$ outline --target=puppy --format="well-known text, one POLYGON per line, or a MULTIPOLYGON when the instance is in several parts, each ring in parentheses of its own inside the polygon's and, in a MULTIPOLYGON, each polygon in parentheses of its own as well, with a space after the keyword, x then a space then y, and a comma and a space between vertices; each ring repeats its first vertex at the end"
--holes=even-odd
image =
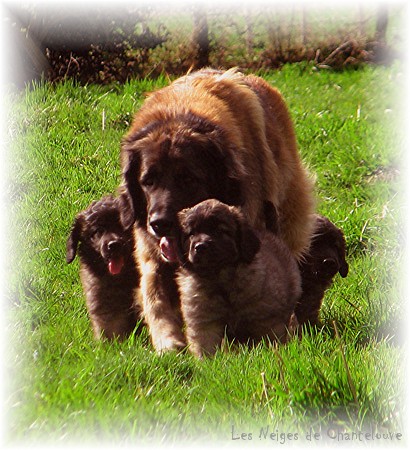
POLYGON ((284 242, 269 231, 257 231, 249 226, 239 209, 222 203, 216 200, 206 200, 193 207, 181 211, 178 215, 181 230, 180 249, 181 267, 178 272, 177 279, 180 292, 182 313, 186 328, 186 335, 190 351, 198 357, 214 354, 225 335, 238 341, 255 343, 266 337, 271 340, 286 341, 289 321, 301 293, 301 280, 296 260, 284 242))
POLYGON ((139 307, 134 300, 136 296, 139 283, 139 277, 133 255, 134 241, 132 228, 126 229, 121 225, 119 199, 112 196, 107 196, 100 200, 92 203, 88 208, 77 215, 73 224, 67 243, 66 262, 71 263, 74 259, 78 250, 80 261, 80 275, 86 299, 87 308, 96 339, 103 337, 113 339, 114 337, 123 338, 130 334, 135 328, 140 315, 139 307))
POLYGON ((334 276, 339 272, 343 278, 347 276, 349 267, 346 261, 346 244, 343 232, 325 217, 320 215, 315 215, 316 219, 314 234, 309 251, 304 260, 299 262, 299 266, 302 279, 302 296, 296 307, 295 312, 297 320, 299 324, 309 323, 316 326, 319 322, 319 313, 324 295, 326 290, 331 286, 334 276))

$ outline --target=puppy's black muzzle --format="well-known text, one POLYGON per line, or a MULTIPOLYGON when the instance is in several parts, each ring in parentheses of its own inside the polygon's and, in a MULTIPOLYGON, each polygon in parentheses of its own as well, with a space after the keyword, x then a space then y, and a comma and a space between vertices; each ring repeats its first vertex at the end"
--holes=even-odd
POLYGON ((194 253, 197 255, 204 255, 210 246, 210 242, 203 241, 205 242, 199 242, 194 245, 194 253))
POLYGON ((103 243, 102 250, 102 255, 104 259, 113 258, 117 257, 123 254, 125 250, 125 243, 123 239, 119 238, 111 238, 103 243))

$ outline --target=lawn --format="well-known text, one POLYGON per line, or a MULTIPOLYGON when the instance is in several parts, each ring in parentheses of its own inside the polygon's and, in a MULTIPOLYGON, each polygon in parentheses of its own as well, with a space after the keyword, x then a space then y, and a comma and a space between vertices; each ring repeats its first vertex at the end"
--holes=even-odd
POLYGON ((345 432, 341 439, 357 439, 353 433, 370 430, 369 444, 384 438, 376 433, 403 434, 404 341, 400 325, 403 314, 404 209, 403 179, 404 121, 400 98, 405 80, 400 64, 338 73, 312 70, 311 65, 286 65, 281 71, 262 74, 268 81, 279 88, 286 99, 295 122, 301 154, 317 180, 318 209, 345 231, 350 269, 347 279, 338 276, 325 298, 321 316, 323 325, 319 330, 305 330, 303 337, 275 350, 263 344, 252 350, 242 347, 219 352, 214 358, 200 361, 187 354, 155 355, 146 332, 122 342, 98 343, 93 340, 78 274, 78 261, 65 265, 65 244, 74 216, 92 201, 115 190, 120 180, 119 151, 121 138, 144 97, 144 92, 168 84, 166 79, 134 81, 117 87, 77 86, 70 82, 54 85, 39 82, 22 92, 11 92, 7 97, 7 174, 8 246, 5 260, 7 345, 5 355, 6 407, 4 417, 8 443, 88 443, 93 442, 138 444, 160 442, 168 444, 218 442, 235 445, 242 437, 270 445, 297 439, 302 443, 312 428, 322 440, 335 440, 336 430, 345 432))

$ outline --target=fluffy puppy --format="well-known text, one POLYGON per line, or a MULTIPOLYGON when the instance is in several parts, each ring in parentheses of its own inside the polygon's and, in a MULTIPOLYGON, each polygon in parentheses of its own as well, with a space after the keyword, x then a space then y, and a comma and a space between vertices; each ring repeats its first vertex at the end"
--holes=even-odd
POLYGON ((110 195, 100 200, 92 203, 88 208, 77 215, 74 221, 67 243, 66 262, 71 263, 74 259, 78 250, 80 261, 80 276, 86 298, 87 307, 94 333, 97 339, 104 337, 111 339, 115 337, 124 338, 133 331, 139 319, 139 308, 135 301, 139 282, 139 278, 133 256, 134 244, 133 232, 131 228, 125 229, 122 225, 120 219, 120 207, 119 200, 110 195))
POLYGON ((177 276, 181 300, 182 313, 186 327, 186 335, 190 351, 199 357, 214 354, 225 334, 241 342, 257 342, 266 337, 271 340, 286 341, 289 321, 301 292, 301 280, 296 260, 284 242, 269 231, 258 231, 250 227, 237 207, 232 207, 213 199, 204 201, 191 208, 185 209, 178 214, 181 231, 180 248, 182 264, 177 276))
POLYGON ((316 219, 315 225, 314 236, 312 240, 310 249, 304 260, 299 262, 299 266, 302 279, 302 296, 296 307, 295 312, 299 325, 306 323, 317 325, 319 322, 319 313, 325 292, 331 285, 334 277, 338 272, 343 278, 347 276, 349 267, 346 261, 346 244, 343 232, 325 217, 320 215, 315 215, 316 219))

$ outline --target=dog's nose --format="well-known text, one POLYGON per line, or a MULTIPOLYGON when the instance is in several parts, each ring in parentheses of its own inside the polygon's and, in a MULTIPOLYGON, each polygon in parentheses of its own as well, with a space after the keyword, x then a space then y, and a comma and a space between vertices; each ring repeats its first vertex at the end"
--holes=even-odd
POLYGON ((113 252, 120 250, 122 246, 122 244, 120 241, 116 240, 111 240, 113 241, 109 241, 107 245, 108 251, 113 252))
POLYGON ((196 254, 202 254, 208 249, 209 245, 209 243, 207 242, 199 242, 195 244, 194 249, 196 254))
POLYGON ((157 236, 168 236, 170 235, 173 228, 173 222, 169 220, 163 218, 159 218, 150 221, 150 225, 152 229, 157 236))
POLYGON ((327 258, 323 260, 322 265, 323 269, 329 276, 333 276, 338 272, 339 268, 339 266, 337 262, 334 258, 327 258))

